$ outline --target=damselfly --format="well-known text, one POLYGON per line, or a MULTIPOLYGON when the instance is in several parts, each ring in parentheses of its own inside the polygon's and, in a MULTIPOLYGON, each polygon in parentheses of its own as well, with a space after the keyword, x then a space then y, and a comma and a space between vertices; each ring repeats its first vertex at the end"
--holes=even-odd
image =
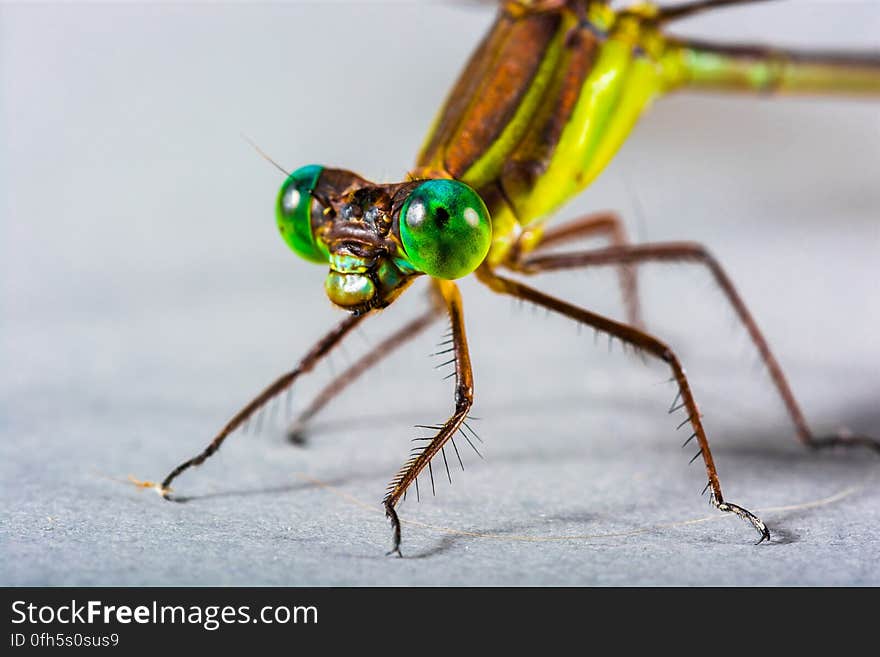
POLYGON ((295 427, 302 427, 335 396, 370 367, 446 313, 452 326, 444 349, 455 372, 454 413, 412 452, 390 484, 382 504, 393 528, 393 553, 400 554, 401 525, 395 508, 419 475, 450 445, 458 453, 455 437, 470 441, 468 421, 474 390, 461 296, 454 280, 471 274, 495 292, 524 300, 604 333, 667 365, 678 390, 671 409, 682 409, 707 475, 711 504, 748 521, 765 541, 769 529, 756 515, 724 498, 694 393, 678 357, 668 345, 645 330, 640 319, 635 270, 643 262, 694 262, 708 268, 757 348, 802 443, 814 448, 836 445, 861 445, 880 450, 880 443, 864 436, 841 435, 819 438, 812 433, 771 349, 724 269, 703 245, 688 242, 631 244, 616 214, 594 214, 548 229, 547 218, 592 182, 616 153, 643 112, 659 97, 685 89, 763 95, 787 93, 880 95, 880 53, 807 52, 746 45, 727 45, 673 38, 663 28, 678 19, 726 6, 763 0, 699 0, 663 7, 645 3, 617 10, 604 0, 509 0, 501 4, 494 24, 469 60, 436 119, 411 172, 398 184, 374 184, 347 170, 309 164, 288 175, 277 198, 276 215, 279 234, 302 259, 330 267, 324 286, 329 299, 349 314, 308 352, 296 368, 280 377, 237 413, 200 454, 176 467, 157 488, 167 499, 171 483, 184 471, 207 460, 233 431, 315 366, 356 327, 400 296, 417 277, 431 279, 431 306, 334 379, 301 414, 295 427), (610 265, 618 268, 627 315, 623 323, 551 296, 501 273, 505 270, 524 275, 610 265), (605 236, 611 244, 605 248, 558 254, 545 250, 585 236, 605 236))

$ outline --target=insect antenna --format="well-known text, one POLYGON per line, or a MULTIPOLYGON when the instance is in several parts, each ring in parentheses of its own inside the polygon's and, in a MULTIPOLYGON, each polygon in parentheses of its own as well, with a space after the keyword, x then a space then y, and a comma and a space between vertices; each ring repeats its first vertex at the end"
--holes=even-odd
POLYGON ((264 152, 256 143, 243 133, 241 133, 241 137, 253 147, 260 156, 284 174, 289 177, 291 174, 284 168, 264 152))

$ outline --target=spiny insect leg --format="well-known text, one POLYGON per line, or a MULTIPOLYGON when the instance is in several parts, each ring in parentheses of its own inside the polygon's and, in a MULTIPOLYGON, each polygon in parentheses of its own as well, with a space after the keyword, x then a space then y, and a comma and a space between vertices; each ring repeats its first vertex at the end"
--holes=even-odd
POLYGON ((265 404, 290 387, 301 374, 311 371, 316 364, 336 347, 348 333, 362 321, 369 314, 357 315, 350 315, 316 343, 301 361, 297 367, 278 378, 243 408, 228 422, 203 451, 196 456, 180 464, 169 473, 160 485, 160 491, 167 500, 170 493, 170 485, 175 478, 190 467, 198 466, 218 450, 226 438, 234 431, 251 418, 254 413, 262 409, 265 404))
POLYGON ((864 447, 880 452, 880 440, 864 435, 850 435, 843 431, 828 437, 816 437, 810 429, 781 367, 753 316, 729 276, 716 258, 701 244, 689 242, 671 242, 648 244, 615 246, 608 248, 560 254, 527 256, 511 265, 516 271, 527 274, 600 266, 638 265, 646 262, 671 263, 692 262, 706 267, 734 310, 739 321, 745 328, 769 374, 795 428, 796 433, 801 443, 814 448, 824 448, 838 445, 864 447))
MULTIPOLYGON (((445 302, 451 323, 452 337, 455 350, 455 412, 443 425, 420 425, 438 431, 431 441, 408 459, 390 483, 383 503, 388 517, 392 525, 392 548, 389 554, 400 554, 401 530, 400 521, 395 509, 396 505, 411 484, 415 483, 418 493, 418 476, 427 466, 434 491, 433 469, 430 461, 439 453, 443 453, 443 446, 463 424, 473 403, 473 377, 465 330, 461 297, 456 285, 450 281, 437 280, 435 284, 445 302)), ((458 451, 453 442, 457 456, 458 451)))
POLYGON ((306 443, 306 428, 310 420, 334 398, 347 388, 366 372, 397 349, 420 334, 440 316, 440 308, 434 303, 431 308, 427 309, 381 342, 359 359, 322 389, 307 408, 302 411, 286 432, 289 441, 301 445, 306 443))
POLYGON ((765 524, 753 514, 742 507, 724 501, 717 472, 699 411, 688 380, 677 356, 666 344, 637 328, 620 323, 546 294, 512 279, 497 275, 487 267, 482 267, 476 271, 478 278, 493 290, 499 293, 520 297, 614 336, 624 342, 628 342, 667 364, 670 368, 688 412, 688 419, 693 429, 700 451, 695 458, 702 457, 712 492, 712 504, 721 511, 732 513, 750 522, 764 541, 770 537, 765 524))
MULTIPOLYGON (((596 235, 605 236, 613 246, 625 246, 630 244, 623 221, 617 213, 607 211, 584 215, 569 222, 546 230, 531 253, 537 253, 549 247, 596 235)), ((639 327, 643 325, 641 315, 638 291, 637 268, 632 265, 623 263, 618 267, 620 285, 628 323, 639 327)), ((517 270, 517 264, 523 262, 529 254, 518 252, 515 255, 515 264, 511 267, 517 270)))

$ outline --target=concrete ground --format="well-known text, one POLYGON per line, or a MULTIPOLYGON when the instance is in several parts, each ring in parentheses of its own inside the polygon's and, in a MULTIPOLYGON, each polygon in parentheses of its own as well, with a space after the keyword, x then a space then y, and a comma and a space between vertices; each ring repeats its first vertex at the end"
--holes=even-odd
MULTIPOLYGON (((673 345, 686 365, 709 432, 726 497, 763 515, 774 537, 761 547, 747 524, 715 512, 699 494, 706 477, 666 410, 675 394, 660 363, 646 363, 561 319, 513 305, 470 280, 461 282, 476 379, 481 459, 459 440, 464 473, 449 450, 451 485, 441 460, 434 464, 436 496, 426 475, 402 507, 405 559, 385 558, 391 535, 378 502, 422 424, 441 421, 451 408, 451 388, 429 355, 444 329, 439 325, 388 359, 317 418, 306 448, 284 442, 282 405, 248 433, 234 435, 215 458, 175 482, 184 503, 171 504, 127 482, 127 476, 156 480, 201 448, 243 402, 292 364, 341 317, 323 297, 323 269, 298 260, 277 237, 271 207, 282 177, 241 138, 243 132, 288 168, 315 161, 349 168, 380 181, 403 175, 456 71, 491 19, 491 11, 470 5, 289 3, 274 5, 6 5, 0 6, 2 327, 0 331, 0 585, 684 585, 880 585, 880 456, 865 452, 813 454, 801 448, 751 344, 708 275, 695 266, 645 266, 640 291, 649 328, 673 345)), ((682 96, 658 102, 601 180, 561 213, 560 220, 591 209, 617 208, 638 241, 693 240, 706 243, 723 262, 757 317, 817 433, 848 428, 880 436, 880 185, 880 103, 682 96)), ((681 25, 681 30, 704 37, 772 38, 790 45, 879 47, 880 16, 875 3, 853 3, 847 13, 827 4, 771 3, 681 25)), ((295 390, 293 405, 301 409, 322 384, 415 312, 424 297, 416 288, 365 327, 295 390)), ((615 317, 622 313, 614 271, 596 271, 535 278, 540 288, 615 317)))

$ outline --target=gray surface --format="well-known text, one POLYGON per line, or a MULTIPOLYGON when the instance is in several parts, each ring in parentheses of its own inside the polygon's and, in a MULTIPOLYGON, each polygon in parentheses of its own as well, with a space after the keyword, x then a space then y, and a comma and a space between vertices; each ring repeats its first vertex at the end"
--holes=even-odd
MULTIPOLYGON (((235 435, 209 464, 180 478, 176 489, 192 501, 173 505, 123 482, 128 474, 155 480, 203 445, 241 403, 296 360, 339 316, 322 297, 322 269, 298 261, 277 238, 270 210, 280 178, 239 136, 245 132, 287 167, 314 161, 347 166, 375 179, 395 179, 407 168, 437 104, 492 14, 468 7, 292 5, 0 6, 0 109, 2 120, 2 359, 0 584, 880 584, 880 459, 864 453, 813 455, 801 450, 747 339, 705 274, 691 267, 644 269, 643 294, 648 324, 680 351, 699 397, 728 499, 763 512, 775 535, 772 544, 754 548, 752 529, 735 519, 716 516, 699 494, 705 478, 665 410, 673 394, 660 365, 646 365, 561 320, 520 309, 467 281, 462 284, 474 360, 484 461, 463 449, 466 473, 453 467, 451 488, 439 462, 436 499, 423 476, 420 505, 412 495, 400 509, 404 518, 404 560, 384 558, 390 534, 376 502, 407 451, 413 423, 440 421, 451 405, 449 385, 427 359, 440 327, 396 355, 328 410, 306 450, 284 444, 277 420, 259 434, 235 435)), ((617 207, 640 240, 691 239, 708 243, 728 267, 766 331, 815 427, 822 432, 843 425, 880 435, 880 298, 877 291, 880 256, 880 110, 870 103, 738 100, 683 97, 660 102, 596 185, 563 213, 617 207)), ((853 4, 843 13, 828 5, 785 3, 736 11, 691 25, 695 35, 775 36, 790 44, 879 46, 880 16, 876 3, 853 4)), ((377 319, 297 391, 296 403, 415 310, 422 298, 414 291, 377 319)), ((599 311, 620 314, 615 277, 605 271, 549 277, 538 284, 599 311)))

